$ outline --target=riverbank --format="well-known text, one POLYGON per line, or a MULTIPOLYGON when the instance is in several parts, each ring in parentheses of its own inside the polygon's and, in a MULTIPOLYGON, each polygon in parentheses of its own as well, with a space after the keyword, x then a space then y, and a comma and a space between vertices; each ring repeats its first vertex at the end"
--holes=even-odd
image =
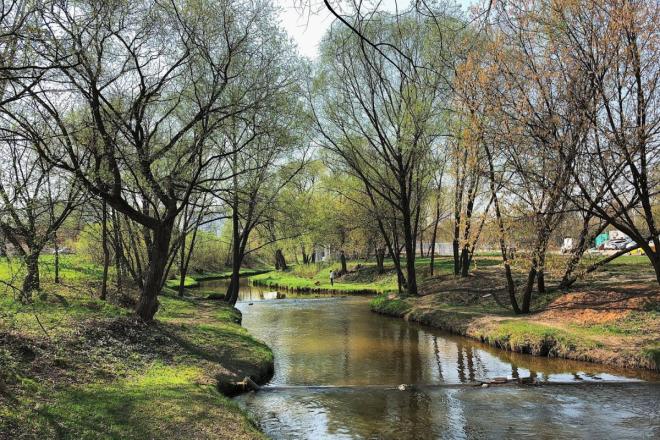
MULTIPOLYGON (((376 295, 398 291, 397 279, 393 264, 387 260, 383 272, 379 273, 374 261, 349 261, 347 265, 347 272, 336 277, 334 283, 330 283, 330 272, 340 273, 341 266, 338 262, 330 263, 314 263, 303 265, 294 265, 286 271, 272 271, 258 275, 249 277, 250 282, 258 286, 304 293, 323 293, 376 295)), ((439 257, 435 259, 434 267, 437 274, 449 274, 453 267, 453 261, 446 257, 439 257)), ((420 281, 428 278, 430 258, 417 258, 415 263, 420 281)), ((477 256, 473 262, 473 267, 488 267, 498 263, 497 258, 485 256, 477 256)))
POLYGON ((589 280, 568 293, 550 291, 546 296, 536 299, 540 306, 534 313, 522 316, 514 314, 506 308, 507 300, 504 289, 498 286, 496 270, 481 270, 464 280, 445 276, 426 281, 423 296, 412 298, 400 298, 394 295, 382 295, 371 301, 371 308, 374 312, 402 318, 471 338, 508 351, 606 364, 626 368, 660 369, 660 290, 650 281, 619 283, 613 272, 631 274, 632 268, 613 267, 612 273, 599 274, 599 279, 589 280), (612 277, 608 283, 601 281, 607 277, 612 277))
POLYGON ((238 310, 216 301, 206 301, 193 297, 179 298, 168 288, 159 298, 161 305, 154 322, 147 325, 136 320, 128 307, 95 299, 98 288, 94 275, 65 273, 63 284, 55 284, 48 280, 49 272, 44 270, 42 293, 35 296, 33 304, 21 305, 7 291, 0 295, 0 428, 0 438, 141 438, 259 439, 264 437, 243 411, 227 396, 221 393, 233 394, 241 390, 240 382, 247 376, 258 383, 265 383, 273 374, 273 356, 269 347, 254 338, 240 325, 241 315, 238 310))
MULTIPOLYGON (((195 288, 199 287, 201 282, 206 281, 227 279, 231 278, 232 271, 228 270, 227 271, 194 273, 185 277, 184 284, 184 288, 195 288)), ((240 277, 249 277, 270 272, 273 269, 265 268, 258 269, 248 268, 240 269, 240 277)), ((175 289, 179 288, 180 278, 173 278, 166 281, 166 286, 175 289)))

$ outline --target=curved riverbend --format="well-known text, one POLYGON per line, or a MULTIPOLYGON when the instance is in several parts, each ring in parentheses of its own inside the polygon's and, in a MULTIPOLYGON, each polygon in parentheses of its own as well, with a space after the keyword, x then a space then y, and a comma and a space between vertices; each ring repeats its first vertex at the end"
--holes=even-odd
POLYGON ((262 391, 241 396, 236 399, 255 419, 266 434, 274 438, 467 438, 499 437, 650 438, 660 432, 658 413, 659 375, 651 371, 618 369, 596 364, 536 357, 503 351, 466 338, 369 312, 367 297, 309 299, 291 298, 258 301, 259 294, 252 290, 250 298, 237 304, 243 315, 243 325, 255 336, 270 346, 275 354, 275 376, 262 391), (469 385, 475 381, 498 376, 536 379, 542 386, 507 385, 484 388, 469 385), (404 391, 397 390, 398 384, 415 384, 404 391))

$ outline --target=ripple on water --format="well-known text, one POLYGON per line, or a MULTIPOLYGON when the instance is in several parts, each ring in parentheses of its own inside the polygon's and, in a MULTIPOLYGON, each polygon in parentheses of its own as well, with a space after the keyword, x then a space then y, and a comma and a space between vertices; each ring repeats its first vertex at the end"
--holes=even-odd
POLYGON ((243 311, 243 325, 272 348, 275 356, 275 375, 271 383, 276 386, 302 385, 356 386, 352 388, 283 388, 240 396, 237 401, 248 410, 267 434, 274 438, 332 439, 355 438, 417 439, 436 438, 579 438, 602 439, 660 438, 658 403, 660 388, 657 373, 623 370, 593 364, 535 357, 502 351, 468 339, 371 313, 366 298, 256 300, 264 296, 252 289, 244 298, 255 298, 237 306, 243 311), (533 377, 540 381, 576 382, 572 385, 550 385, 538 387, 513 386, 482 388, 467 387, 422 387, 412 391, 399 391, 371 385, 426 384, 466 384, 474 380, 493 376, 533 377), (628 384, 599 385, 608 381, 632 381, 628 384), (642 378, 656 383, 633 383, 642 378))

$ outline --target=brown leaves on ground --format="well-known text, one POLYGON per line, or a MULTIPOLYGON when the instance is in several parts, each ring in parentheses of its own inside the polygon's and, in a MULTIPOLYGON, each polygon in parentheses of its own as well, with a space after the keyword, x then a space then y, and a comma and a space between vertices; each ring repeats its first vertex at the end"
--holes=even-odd
POLYGON ((602 324, 620 320, 627 317, 633 312, 644 312, 656 308, 660 301, 660 290, 645 291, 633 290, 632 292, 620 291, 610 291, 600 290, 568 293, 558 297, 546 307, 546 309, 537 315, 539 319, 545 319, 569 321, 584 325, 602 324))

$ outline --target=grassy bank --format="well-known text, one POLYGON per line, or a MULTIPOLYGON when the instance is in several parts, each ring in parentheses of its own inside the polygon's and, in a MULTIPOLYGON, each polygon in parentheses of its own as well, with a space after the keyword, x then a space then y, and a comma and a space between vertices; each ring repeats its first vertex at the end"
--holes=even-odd
POLYGON ((467 279, 457 279, 450 275, 425 280, 426 295, 413 298, 400 298, 393 295, 382 295, 370 302, 373 311, 410 320, 476 339, 496 347, 515 352, 609 364, 615 366, 660 370, 660 291, 654 283, 651 269, 644 264, 643 257, 626 257, 579 284, 569 293, 550 291, 543 297, 534 298, 538 307, 533 314, 517 316, 507 308, 507 297, 501 286, 499 267, 480 269, 467 279))
MULTIPOLYGON (((259 275, 249 277, 254 284, 275 289, 285 289, 303 292, 356 294, 379 294, 398 291, 395 269, 391 262, 385 264, 385 273, 378 273, 375 262, 371 261, 350 261, 348 265, 348 273, 336 278, 334 284, 330 283, 329 275, 332 270, 339 271, 341 267, 339 263, 326 264, 322 263, 292 266, 288 271, 273 271, 259 275)), ((445 257, 435 259, 434 269, 437 274, 449 274, 453 268, 453 260, 445 257)), ((415 264, 418 271, 418 276, 421 281, 428 277, 430 262, 430 258, 417 258, 415 264)), ((475 267, 487 267, 497 263, 497 259, 489 257, 477 257, 474 263, 475 267)))
MULTIPOLYGON (((199 287, 201 282, 205 281, 226 279, 231 278, 232 272, 230 269, 225 271, 211 272, 196 273, 185 277, 184 284, 184 288, 195 288, 199 287)), ((265 268, 244 268, 240 270, 240 277, 248 277, 266 273, 271 271, 273 269, 265 268)), ((179 288, 180 278, 174 278, 166 281, 166 286, 174 289, 179 288)))
POLYGON ((0 294, 0 438, 262 438, 261 434, 242 411, 227 397, 219 391, 232 392, 241 388, 237 383, 247 376, 261 384, 272 375, 273 359, 269 348, 253 338, 240 326, 241 312, 222 303, 191 298, 179 298, 167 291, 160 297, 161 305, 153 324, 145 325, 134 319, 129 309, 96 299, 98 279, 85 270, 77 271, 71 255, 66 257, 71 270, 63 275, 63 284, 53 284, 48 269, 42 272, 43 290, 30 305, 19 304, 6 290, 0 294))

